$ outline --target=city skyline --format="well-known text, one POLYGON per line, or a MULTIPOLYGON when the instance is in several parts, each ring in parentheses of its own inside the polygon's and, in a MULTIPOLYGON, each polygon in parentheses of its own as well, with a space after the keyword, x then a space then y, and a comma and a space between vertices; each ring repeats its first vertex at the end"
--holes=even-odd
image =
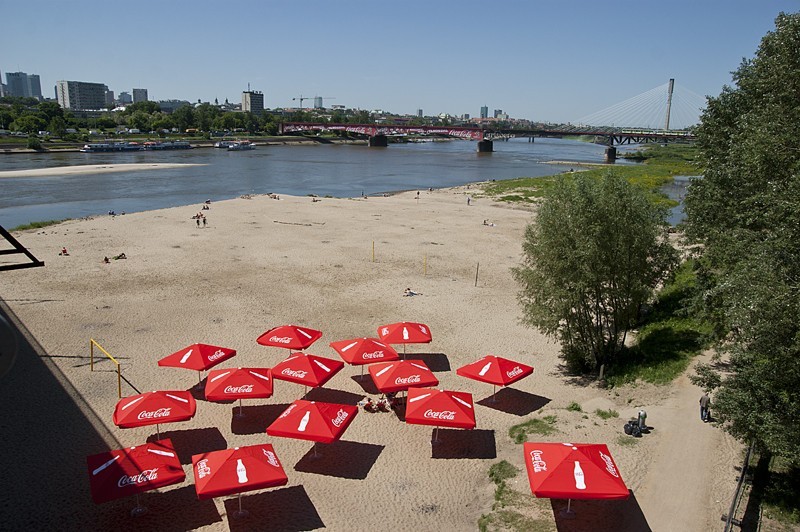
POLYGON ((780 11, 797 11, 796 0, 697 2, 679 0, 668 5, 621 2, 613 7, 585 2, 564 4, 506 1, 490 5, 472 1, 406 2, 402 11, 364 1, 334 3, 311 0, 300 9, 292 2, 273 1, 252 5, 242 17, 233 9, 220 16, 219 4, 202 1, 186 6, 143 0, 126 12, 92 9, 92 18, 84 15, 94 3, 64 4, 46 1, 40 11, 2 0, 2 10, 12 24, 0 34, 0 45, 7 51, 1 73, 20 71, 40 76, 43 96, 53 99, 56 80, 72 80, 104 84, 117 93, 144 86, 151 100, 224 101, 239 102, 247 88, 263 93, 265 108, 298 107, 300 95, 311 104, 315 95, 345 107, 413 115, 423 108, 425 115, 479 116, 481 106, 500 110, 512 117, 536 121, 571 122, 665 83, 669 78, 701 96, 719 94, 743 58, 751 58, 780 11), (75 39, 78 46, 63 45, 75 39))

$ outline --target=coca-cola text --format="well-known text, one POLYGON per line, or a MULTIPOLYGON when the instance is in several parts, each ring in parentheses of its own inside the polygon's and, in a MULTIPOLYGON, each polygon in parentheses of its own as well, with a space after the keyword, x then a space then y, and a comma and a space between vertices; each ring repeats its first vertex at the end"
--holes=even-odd
POLYGON ((221 350, 217 350, 216 352, 210 355, 209 354, 208 360, 210 361, 214 361, 219 359, 225 356, 225 352, 221 350))
POLYGON ((225 387, 224 392, 226 394, 253 393, 254 384, 246 384, 239 386, 229 386, 225 387))
POLYGON ((343 409, 339 409, 336 416, 332 421, 332 424, 337 427, 340 427, 345 420, 347 419, 348 415, 348 413, 343 409))
POLYGON ((171 408, 161 408, 154 411, 143 411, 139 413, 137 417, 139 420, 148 419, 153 419, 167 417, 171 414, 171 408))
POLYGON ((273 466, 276 467, 280 467, 280 465, 275 454, 272 452, 265 449, 262 449, 262 451, 266 457, 268 463, 273 466))
POLYGON ((384 351, 382 350, 378 350, 371 353, 366 353, 362 354, 362 358, 365 359, 377 359, 384 358, 384 351))
POLYGON ((123 488, 129 485, 135 485, 156 480, 157 476, 158 468, 148 470, 144 470, 137 475, 129 476, 124 474, 118 481, 118 487, 123 488))
POLYGON ((292 377, 301 378, 301 379, 306 377, 307 373, 306 371, 298 371, 292 370, 288 368, 285 368, 282 372, 283 375, 292 376, 292 377))
POLYGON ((605 454, 601 451, 599 451, 600 457, 604 462, 606 466, 607 471, 612 475, 617 478, 619 478, 619 475, 611 457, 605 454))
POLYGON ((292 341, 290 337, 283 337, 273 336, 269 338, 270 343, 271 342, 284 344, 288 344, 292 341))
POLYGON ((432 409, 428 409, 424 414, 425 418, 433 419, 448 420, 455 420, 455 411, 433 411, 432 409))
POLYGON ((398 385, 408 384, 421 383, 421 375, 412 375, 407 377, 399 377, 395 380, 395 384, 398 385))
POLYGON ((507 376, 508 378, 512 378, 522 373, 523 371, 521 367, 519 366, 515 366, 514 368, 507 372, 507 376))
POLYGON ((211 474, 211 470, 207 463, 208 461, 207 459, 203 459, 198 461, 196 465, 198 478, 202 479, 206 476, 211 474))
POLYGON ((543 452, 540 450, 532 450, 530 453, 531 461, 534 472, 537 473, 547 470, 546 462, 543 460, 542 455, 543 452))

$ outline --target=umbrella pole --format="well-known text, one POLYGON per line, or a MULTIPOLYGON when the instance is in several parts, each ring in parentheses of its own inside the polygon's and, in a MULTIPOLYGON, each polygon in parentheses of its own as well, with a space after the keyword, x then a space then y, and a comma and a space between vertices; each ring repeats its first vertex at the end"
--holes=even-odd
POLYGON ((318 457, 317 450, 317 442, 314 442, 313 447, 313 453, 314 451, 313 457, 316 458, 318 457))
POLYGON ((496 385, 493 384, 493 393, 491 401, 493 403, 497 402, 496 395, 496 385))
POLYGON ((242 510, 242 496, 241 491, 238 495, 238 511, 237 511, 233 513, 233 517, 238 519, 247 517, 250 513, 246 510, 242 510))
POLYGON ((131 517, 137 517, 142 515, 147 512, 147 507, 140 505, 140 498, 138 492, 136 495, 136 507, 131 510, 131 517))
POLYGON ((157 440, 160 440, 160 430, 158 422, 157 425, 157 440))
POLYGON ((240 397, 239 402, 239 408, 238 417, 244 417, 242 410, 242 401, 240 397))
POLYGON ((405 359, 406 349, 406 345, 404 342, 403 347, 403 360, 405 359))
POLYGON ((201 371, 198 371, 198 385, 197 383, 198 389, 201 385, 202 380, 201 375, 201 371))
POLYGON ((438 437, 438 427, 435 427, 434 430, 434 436, 432 442, 431 442, 432 444, 437 443, 439 442, 438 437))
POLYGON ((571 519, 575 517, 575 512, 571 510, 571 499, 568 499, 568 505, 566 509, 562 509, 559 513, 561 517, 567 519, 571 519))

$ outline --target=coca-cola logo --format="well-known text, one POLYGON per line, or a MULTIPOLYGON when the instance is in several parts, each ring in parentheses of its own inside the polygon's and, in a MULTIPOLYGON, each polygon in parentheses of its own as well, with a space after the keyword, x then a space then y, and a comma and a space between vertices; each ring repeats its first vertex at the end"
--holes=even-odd
POLYGON ((270 343, 271 342, 284 344, 288 344, 292 341, 290 337, 283 337, 273 336, 269 338, 270 343))
POLYGON ((306 377, 307 373, 306 371, 298 371, 292 370, 288 368, 285 368, 282 372, 283 375, 292 376, 292 377, 301 378, 301 379, 306 377))
POLYGON ((171 408, 161 408, 154 411, 144 411, 140 412, 137 416, 139 420, 161 418, 169 416, 171 412, 171 408))
POLYGON ((433 419, 446 420, 455 420, 455 411, 433 411, 432 409, 428 409, 424 414, 425 418, 433 419))
POLYGON ((198 461, 196 465, 197 473, 198 478, 202 479, 206 476, 211 474, 211 470, 208 464, 208 459, 204 459, 198 461))
POLYGON ((218 350, 207 358, 210 361, 214 361, 219 359, 225 356, 225 352, 221 350, 218 350))
POLYGON ((279 463, 275 454, 272 452, 265 449, 261 449, 266 458, 268 463, 273 466, 275 467, 279 467, 279 463))
POLYGON ((523 371, 521 367, 519 366, 515 366, 514 368, 507 372, 507 376, 508 378, 512 378, 522 373, 523 371))
POLYGON ((340 427, 342 424, 347 418, 349 414, 343 409, 339 409, 336 416, 332 421, 332 424, 337 427, 340 427))
POLYGON ((389 330, 388 327, 383 327, 381 330, 381 335, 384 336, 385 336, 389 334, 389 330))
POLYGON ((540 450, 532 450, 530 453, 531 461, 534 473, 538 473, 543 471, 547 471, 547 467, 545 462, 542 457, 543 452, 540 450))
POLYGON ((252 393, 254 388, 254 384, 246 384, 239 386, 229 386, 225 387, 224 392, 226 394, 251 393, 252 393))
POLYGON ((364 353, 362 356, 363 359, 377 359, 382 358, 385 356, 383 350, 379 350, 369 353, 364 353))
POLYGON ((153 481, 157 479, 158 468, 148 470, 144 470, 137 475, 129 476, 124 474, 118 481, 118 487, 123 488, 129 485, 133 485, 142 484, 146 482, 153 481))
POLYGON ((290 414, 297 406, 294 402, 278 417, 283 418, 284 418, 290 414))
POLYGON ((400 377, 396 378, 395 383, 397 385, 420 383, 421 381, 421 375, 412 375, 407 377, 400 377))
POLYGON ((600 457, 604 462, 606 466, 606 470, 612 475, 617 478, 619 478, 619 475, 611 457, 605 454, 601 451, 599 451, 600 457))

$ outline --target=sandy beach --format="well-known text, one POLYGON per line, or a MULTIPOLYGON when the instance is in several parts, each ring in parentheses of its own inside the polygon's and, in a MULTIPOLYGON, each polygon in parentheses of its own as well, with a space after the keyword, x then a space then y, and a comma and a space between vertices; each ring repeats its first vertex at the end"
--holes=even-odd
POLYGON ((42 177, 63 175, 94 174, 146 170, 159 170, 189 166, 202 166, 201 164, 189 163, 129 163, 125 164, 105 164, 64 166, 33 169, 0 171, 0 179, 6 177, 42 177))
MULTIPOLYGON (((205 228, 192 219, 200 205, 66 222, 14 235, 47 266, 0 273, 0 307, 21 332, 16 364, 0 382, 2 440, 0 454, 8 465, 0 481, 0 510, 9 529, 134 530, 477 530, 479 517, 492 513, 495 487, 486 474, 492 464, 505 459, 521 470, 508 484, 527 500, 518 511, 554 530, 707 530, 717 528, 734 490, 741 447, 715 427, 699 422, 697 401, 702 393, 683 376, 670 388, 642 384, 609 390, 564 374, 557 343, 519 324, 518 288, 509 271, 520 262, 523 233, 534 209, 484 199, 477 185, 380 197, 342 199, 260 195, 211 203, 205 228), (407 346, 407 357, 424 360, 440 379, 440 388, 473 393, 477 422, 475 431, 440 429, 440 443, 431 445, 432 427, 405 424, 395 413, 359 412, 339 443, 316 446, 321 457, 313 458, 312 442, 267 436, 265 428, 296 398, 354 404, 365 396, 379 397, 357 367, 347 366, 323 387, 305 392, 299 385, 277 380, 273 398, 244 402, 245 419, 234 417, 239 405, 198 400, 197 415, 190 421, 160 426, 161 435, 173 440, 188 478, 182 483, 142 495, 149 513, 132 519, 133 498, 95 505, 90 498, 85 456, 139 444, 155 437, 155 426, 121 430, 111 422, 118 388, 113 363, 102 359, 89 371, 89 339, 94 339, 121 362, 123 396, 151 390, 188 390, 199 380, 196 372, 157 366, 157 360, 196 341, 238 349, 237 356, 217 367, 270 367, 287 357, 285 350, 257 345, 255 338, 273 326, 295 324, 322 330, 324 337, 306 351, 338 360, 330 341, 376 335, 377 326, 398 321, 424 322, 431 328, 432 343, 407 346), (628 501, 573 501, 574 519, 559 516, 567 501, 531 497, 521 447, 508 436, 511 425, 554 415, 556 432, 537 441, 607 443, 632 496, 628 501), (252 514, 247 520, 235 521, 236 496, 198 502, 194 489, 190 456, 201 452, 271 442, 290 480, 285 487, 243 494, 242 503, 252 514), (491 397, 493 387, 456 375, 457 368, 491 353, 535 366, 534 374, 491 397), (622 425, 644 407, 654 431, 635 441, 623 434, 622 425), (615 409, 620 417, 604 420, 594 412, 615 409), (565 409, 572 401, 581 405, 581 412, 565 409), (125 260, 102 261, 124 252, 125 260), (404 297, 407 286, 421 295, 404 297)), ((20 259, 0 254, 0 265, 20 259)))

